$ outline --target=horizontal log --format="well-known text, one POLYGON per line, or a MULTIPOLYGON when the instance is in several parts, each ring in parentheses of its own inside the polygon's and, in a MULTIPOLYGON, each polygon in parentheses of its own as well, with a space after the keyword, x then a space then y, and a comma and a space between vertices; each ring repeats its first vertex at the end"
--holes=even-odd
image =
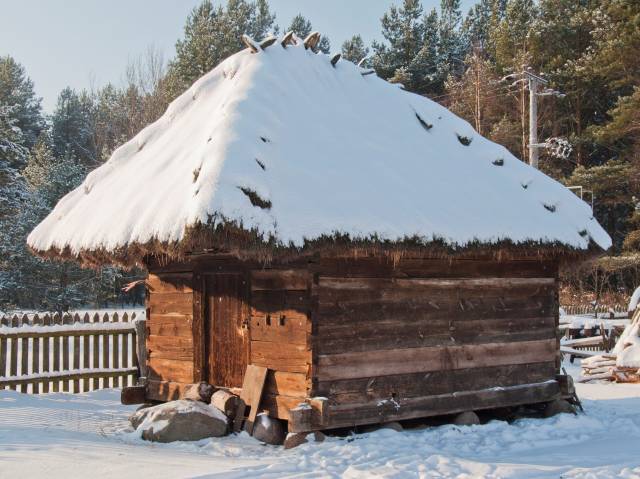
POLYGON ((265 367, 272 370, 296 373, 306 373, 311 360, 311 353, 304 345, 286 344, 263 341, 251 341, 250 347, 251 363, 257 366, 265 367))
POLYGON ((453 288, 436 290, 430 289, 403 290, 392 287, 380 290, 346 290, 314 289, 314 293, 318 296, 318 315, 321 319, 321 324, 333 323, 338 324, 354 324, 374 320, 414 321, 419 320, 454 320, 458 321, 484 319, 501 319, 517 317, 544 317, 557 315, 555 299, 556 286, 504 288, 499 290, 482 289, 464 290, 453 288))
POLYGON ((148 335, 146 344, 149 358, 153 359, 157 358, 162 359, 172 359, 184 361, 193 361, 194 353, 193 341, 191 337, 176 337, 153 335, 148 335))
POLYGON ((251 273, 251 287, 252 291, 267 290, 307 290, 310 277, 308 270, 253 270, 251 273))
POLYGON ((466 369, 435 371, 427 373, 420 373, 367 377, 343 380, 321 381, 315 384, 312 392, 312 396, 323 396, 329 398, 332 404, 361 403, 393 397, 406 398, 445 394, 457 391, 489 389, 493 387, 506 387, 547 381, 556 377, 555 361, 548 362, 466 369))
POLYGON ((305 314, 308 312, 310 302, 308 292, 304 291, 276 290, 261 290, 252 292, 251 298, 252 310, 252 314, 259 315, 270 312, 285 310, 293 310, 305 314))
POLYGON ((260 408, 268 412, 269 416, 285 420, 289 420, 289 410, 298 406, 298 405, 305 400, 298 397, 292 397, 280 395, 267 394, 263 394, 260 404, 260 408))
POLYGON ((168 313, 170 314, 150 314, 146 323, 149 335, 176 337, 187 337, 192 338, 193 334, 192 328, 193 314, 168 313))
POLYGON ((148 305, 150 312, 150 317, 156 314, 184 314, 186 315, 193 314, 193 294, 189 293, 175 292, 177 293, 152 293, 149 294, 148 305))
POLYGON ((306 315, 300 313, 292 310, 288 310, 271 313, 267 313, 257 316, 252 316, 250 320, 250 332, 252 340, 284 343, 288 343, 304 345, 307 341, 307 335, 308 323, 306 315))
POLYGON ((143 404, 146 400, 146 386, 125 386, 121 391, 121 404, 126 405, 143 404))
POLYGON ((553 400, 560 396, 559 386, 555 379, 541 383, 528 384, 504 388, 493 388, 475 391, 460 391, 455 393, 407 399, 396 401, 375 401, 359 404, 353 403, 329 407, 327 422, 326 428, 350 427, 352 426, 450 414, 466 411, 474 411, 504 407, 539 403, 553 400))
POLYGON ((495 366, 551 361, 555 359, 557 349, 555 339, 547 340, 507 343, 492 343, 486 344, 383 350, 364 352, 353 352, 330 355, 318 355, 317 377, 319 381, 338 379, 346 379, 399 374, 403 374, 495 366))
POLYGON ((272 371, 270 370, 267 375, 264 391, 268 394, 304 398, 308 396, 308 382, 305 374, 297 373, 292 373, 280 371, 272 371))
POLYGON ((149 275, 146 281, 147 287, 151 294, 168 293, 193 293, 192 285, 193 277, 192 273, 178 273, 150 274, 149 275))
POLYGON ((557 265, 556 261, 534 260, 514 260, 502 261, 482 259, 463 259, 457 260, 434 258, 417 258, 403 257, 396 261, 389 258, 330 258, 324 257, 315 262, 310 264, 310 271, 324 276, 349 277, 463 277, 467 278, 488 276, 499 277, 554 277, 557 273, 557 265))
POLYGON ((149 358, 148 363, 148 373, 150 378, 163 381, 186 383, 194 383, 194 372, 193 361, 184 361, 172 359, 149 358))
POLYGON ((379 290, 391 287, 399 289, 420 289, 427 288, 431 289, 472 288, 509 288, 521 286, 552 286, 556 284, 556 279, 548 277, 532 278, 493 277, 471 278, 414 278, 410 279, 398 278, 347 278, 321 277, 319 281, 320 288, 333 289, 364 290, 379 290))
POLYGON ((359 352, 388 349, 409 348, 435 346, 452 346, 464 344, 500 343, 551 339, 555 339, 555 318, 551 317, 542 318, 492 319, 461 321, 444 320, 378 321, 373 318, 356 326, 352 324, 337 324, 333 322, 326 324, 322 319, 318 321, 317 335, 313 337, 314 349, 320 354, 337 354, 345 352, 359 352))

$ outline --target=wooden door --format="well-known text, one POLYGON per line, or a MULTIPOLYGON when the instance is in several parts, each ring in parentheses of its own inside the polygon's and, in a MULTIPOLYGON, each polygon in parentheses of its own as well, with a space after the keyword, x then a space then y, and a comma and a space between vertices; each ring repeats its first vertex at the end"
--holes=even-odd
POLYGON ((249 340, 248 327, 249 311, 247 299, 247 282, 244 275, 239 273, 217 273, 206 276, 206 319, 205 323, 208 381, 211 385, 226 387, 241 387, 244 373, 248 362, 249 350, 249 340))

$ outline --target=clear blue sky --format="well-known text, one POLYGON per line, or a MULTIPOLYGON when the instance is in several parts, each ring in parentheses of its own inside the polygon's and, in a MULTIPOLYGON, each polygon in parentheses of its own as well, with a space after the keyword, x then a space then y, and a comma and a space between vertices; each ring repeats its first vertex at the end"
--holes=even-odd
MULTIPOLYGON (((51 112, 60 89, 69 86, 78 89, 101 86, 108 82, 121 83, 128 60, 136 58, 151 44, 164 53, 165 60, 173 57, 175 41, 180 38, 187 15, 202 0, 0 0, 0 9, 3 19, 0 31, 0 55, 10 54, 27 69, 27 73, 34 81, 37 94, 43 97, 44 110, 51 112)), ((298 12, 310 19, 315 29, 328 36, 332 43, 332 48, 338 50, 343 41, 356 33, 361 34, 367 44, 372 40, 380 37, 380 18, 391 4, 398 4, 401 0, 268 0, 277 22, 284 29, 298 12)), ((422 0, 425 10, 438 6, 441 0, 422 0)), ((462 0, 464 14, 476 0, 462 0)))

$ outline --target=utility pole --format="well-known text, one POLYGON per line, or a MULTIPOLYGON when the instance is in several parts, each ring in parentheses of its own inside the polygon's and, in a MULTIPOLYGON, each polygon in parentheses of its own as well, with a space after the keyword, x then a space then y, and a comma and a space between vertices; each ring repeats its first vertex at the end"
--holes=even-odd
POLYGON ((565 96, 563 93, 546 87, 543 91, 537 91, 540 85, 545 86, 549 81, 537 74, 534 74, 531 69, 523 66, 523 72, 510 74, 501 79, 501 81, 514 80, 510 87, 518 86, 521 90, 521 111, 522 133, 523 156, 526 154, 525 149, 525 125, 526 117, 524 92, 528 85, 529 93, 529 140, 528 144, 529 154, 529 164, 538 169, 539 148, 552 148, 554 144, 551 140, 543 143, 538 143, 537 125, 538 115, 537 101, 538 97, 549 96, 555 96, 561 98, 565 96))
POLYGON ((529 69, 522 72, 524 77, 528 80, 529 94, 529 164, 535 168, 538 169, 539 148, 546 146, 546 144, 538 144, 537 127, 537 99, 540 94, 538 91, 538 85, 547 85, 549 81, 533 73, 529 69))

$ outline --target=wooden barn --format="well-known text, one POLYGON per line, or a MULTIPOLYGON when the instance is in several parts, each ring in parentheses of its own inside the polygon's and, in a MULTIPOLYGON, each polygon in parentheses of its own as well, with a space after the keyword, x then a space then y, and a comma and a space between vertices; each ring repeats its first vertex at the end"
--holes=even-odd
POLYGON ((557 182, 513 157, 506 149, 483 138, 465 122, 436 103, 380 79, 372 71, 314 51, 317 35, 303 41, 289 35, 257 44, 246 38, 247 49, 225 60, 171 104, 162 117, 116 151, 108 162, 88 175, 29 236, 29 246, 41 256, 74 259, 93 268, 108 264, 145 266, 149 274, 147 282, 148 360, 146 399, 165 401, 181 397, 189 385, 203 381, 217 387, 240 388, 249 364, 269 369, 258 407, 289 423, 290 432, 319 430, 550 401, 560 396, 558 325, 558 269, 609 247, 610 239, 593 217, 590 207, 557 182))

